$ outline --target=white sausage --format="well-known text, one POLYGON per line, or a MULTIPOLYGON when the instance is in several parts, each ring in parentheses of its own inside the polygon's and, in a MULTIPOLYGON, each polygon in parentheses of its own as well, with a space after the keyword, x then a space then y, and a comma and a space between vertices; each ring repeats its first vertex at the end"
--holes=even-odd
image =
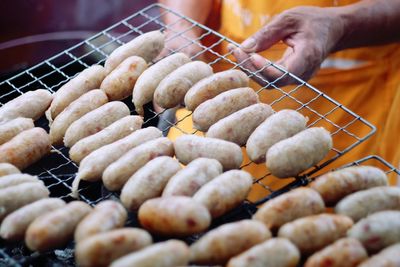
POLYGON ((220 120, 211 126, 206 133, 206 137, 217 138, 236 143, 241 146, 245 144, 252 133, 263 121, 273 114, 273 110, 269 105, 262 103, 258 103, 242 109, 220 120))
POLYGON ((75 258, 78 266, 85 267, 104 267, 109 266, 112 261, 132 252, 140 250, 148 246, 152 243, 152 237, 145 230, 134 228, 125 228, 121 229, 118 229, 103 233, 98 234, 90 237, 77 244, 75 252, 75 258))
POLYGON ((161 156, 152 160, 147 163, 129 178, 129 179, 122 189, 120 197, 121 201, 126 208, 131 211, 137 210, 146 200, 160 196, 169 179, 177 172, 181 169, 180 164, 173 158, 166 156, 161 156))
POLYGON ((89 237, 100 233, 109 231, 113 229, 122 227, 125 223, 127 219, 127 212, 123 206, 118 202, 110 200, 106 200, 101 202, 94 207, 94 210, 81 221, 76 228, 74 235, 75 242, 79 242, 89 237))
POLYGON ((130 178, 137 171, 154 158, 162 156, 173 156, 174 154, 173 143, 167 137, 164 137, 153 140, 151 140, 132 149, 126 153, 120 158, 105 169, 102 178, 104 185, 108 190, 113 191, 120 190, 124 185, 130 178))
POLYGON ((24 118, 20 117, 9 121, 3 124, 0 124, 0 145, 4 144, 5 143, 10 140, 21 132, 25 130, 27 130, 33 128, 34 126, 33 120, 30 118, 24 118))
POLYGON ((202 103, 222 93, 231 89, 249 86, 249 77, 243 72, 239 70, 226 70, 215 74, 201 80, 192 87, 186 94, 184 99, 185 105, 188 110, 193 111, 202 103))
POLYGON ((185 168, 179 171, 170 179, 162 193, 163 197, 176 195, 189 196, 193 196, 201 187, 214 178, 222 173, 222 165, 218 161, 214 159, 202 158, 198 158, 189 163, 185 168))
POLYGON ((335 211, 336 213, 341 214, 348 216, 354 220, 355 222, 371 214, 379 211, 388 210, 400 210, 400 188, 394 187, 382 186, 384 187, 375 187, 370 189, 357 192, 349 195, 336 204, 335 211))
POLYGON ((111 267, 148 267, 152 266, 163 267, 168 267, 184 265, 188 264, 189 260, 189 249, 185 243, 181 241, 177 240, 168 240, 170 241, 161 242, 148 247, 136 252, 127 255, 115 261, 111 264, 111 267))
POLYGON ((49 212, 62 207, 66 205, 64 201, 58 198, 43 198, 45 199, 38 200, 19 209, 9 214, 2 222, 0 231, 0 235, 3 239, 16 241, 23 240, 27 229, 30 223, 37 218, 42 215, 49 212))
POLYGON ((39 251, 41 252, 64 246, 72 237, 75 229, 80 220, 89 213, 93 209, 87 204, 80 201, 72 201, 64 207, 45 214, 35 219, 29 226, 26 232, 25 241, 28 248, 33 251, 39 251))
POLYGON ((252 219, 258 220, 262 222, 271 229, 277 229, 283 225, 296 219, 307 216, 321 213, 325 211, 325 205, 319 193, 311 189, 302 187, 304 188, 298 188, 274 198, 263 204, 254 215, 252 219))
POLYGON ((190 58, 182 53, 177 53, 169 56, 159 61, 144 71, 137 81, 135 85, 133 90, 132 101, 134 103, 137 114, 144 115, 143 106, 144 105, 152 101, 154 92, 159 84, 166 76, 177 68, 181 66, 186 63, 190 62, 190 58))
POLYGON ((344 237, 348 229, 352 228, 353 222, 349 217, 335 214, 320 214, 318 215, 314 215, 297 219, 282 226, 278 232, 278 237, 287 238, 298 247, 302 254, 307 255, 315 252, 332 243, 338 239, 344 237))
POLYGON ((198 190, 193 197, 193 199, 208 208, 213 218, 219 217, 237 206, 245 200, 252 186, 253 180, 250 174, 244 171, 238 170, 230 170, 216 177, 198 190))
POLYGON ((192 115, 193 124, 195 128, 201 131, 206 132, 213 124, 235 112, 240 110, 251 105, 255 104, 259 102, 259 98, 256 92, 252 88, 247 87, 243 88, 239 88, 230 90, 222 93, 211 99, 204 102, 197 107, 194 111, 192 115))
POLYGON ((311 127, 289 138, 283 140, 275 144, 268 150, 266 158, 266 164, 270 172, 275 176, 279 178, 293 177, 315 165, 327 155, 332 147, 332 138, 327 130, 321 127, 311 127))
POLYGON ((44 113, 51 103, 53 98, 52 94, 48 91, 43 89, 39 89, 34 91, 29 91, 14 99, 8 102, 0 108, 0 124, 1 124, 19 117, 32 118, 30 119, 36 120, 40 118, 44 113))
POLYGON ((114 142, 124 137, 141 128, 143 122, 143 118, 139 116, 127 116, 118 120, 97 133, 84 138, 80 140, 72 146, 69 152, 70 157, 73 161, 78 163, 84 158, 92 152, 101 147, 114 142))
POLYGON ((33 176, 28 174, 9 174, 11 175, 7 175, 0 178, 0 190, 8 187, 24 183, 35 182, 39 182, 39 180, 37 176, 33 176))
POLYGON ((381 211, 376 213, 372 214, 356 223, 348 232, 347 235, 350 237, 357 238, 369 252, 376 252, 386 247, 396 243, 400 243, 400 211, 381 211))
POLYGON ((8 163, 0 163, 0 177, 3 176, 11 174, 14 174, 21 173, 20 170, 13 165, 8 163))
POLYGON ((69 105, 51 122, 50 129, 49 133, 53 144, 57 145, 61 145, 63 142, 63 138, 69 126, 74 122, 79 119, 86 114, 94 110, 107 103, 108 101, 107 97, 103 91, 96 89, 88 92, 84 94, 75 100, 69 105))
POLYGON ((138 78, 143 72, 147 67, 147 63, 143 58, 135 56, 127 58, 123 61, 110 73, 106 77, 100 85, 100 89, 104 91, 110 101, 121 100, 126 98, 132 94, 132 90, 138 78))
POLYGON ((163 33, 157 30, 158 31, 152 31, 141 35, 135 38, 129 42, 119 47, 112 52, 107 59, 105 63, 105 69, 108 74, 119 65, 122 61, 131 56, 138 56, 143 58, 147 62, 152 61, 162 50, 164 48, 165 36, 163 33))
POLYGON ((12 212, 20 208, 37 200, 49 197, 49 190, 44 186, 43 182, 39 181, 39 182, 28 183, 24 183, 6 188, 0 190, 0 222, 7 215, 12 212))
POLYGON ((160 106, 164 108, 172 108, 182 103, 187 92, 194 84, 200 80, 213 74, 213 70, 211 66, 201 61, 195 61, 183 65, 179 67, 164 78, 157 87, 154 94, 154 99, 156 103, 160 106))
POLYGON ((319 192, 327 205, 333 205, 346 196, 354 192, 378 186, 384 186, 388 185, 386 174, 383 171, 376 167, 370 166, 351 166, 324 174, 316 178, 316 180, 310 184, 311 188, 319 192))
POLYGON ((91 153, 81 161, 77 175, 72 186, 72 195, 77 197, 77 192, 80 180, 90 181, 94 182, 100 180, 105 169, 112 163, 119 159, 120 157, 131 149, 145 142, 158 138, 162 136, 162 132, 158 129, 154 127, 149 127, 134 132, 126 137, 108 145, 102 147, 96 150, 91 153))
POLYGON ((214 229, 205 234, 198 240, 190 246, 191 262, 198 264, 225 264, 229 259, 266 240, 272 237, 271 233, 265 225, 259 222, 252 220, 241 220, 241 221, 225 224, 214 229))
POLYGON ((10 163, 16 167, 21 170, 33 164, 50 152, 51 146, 50 138, 46 131, 41 128, 37 127, 22 132, 6 143, 0 146, 0 162, 5 162, 10 163))
POLYGON ((260 244, 256 245, 242 253, 230 259, 226 267, 292 267, 296 267, 300 260, 300 253, 296 246, 287 239, 279 238, 274 238, 264 242, 260 244))
POLYGON ((400 242, 399 244, 395 244, 388 247, 368 259, 360 264, 359 267, 396 267, 400 266, 400 242))
POLYGON ((147 200, 140 208, 138 212, 139 221, 142 227, 153 233, 165 236, 187 236, 205 231, 210 226, 211 220, 211 216, 207 208, 193 200, 192 198, 184 196, 169 196, 171 197, 155 198, 147 200))
POLYGON ((298 112, 293 110, 281 110, 267 118, 263 123, 258 126, 250 136, 246 144, 246 150, 249 157, 253 162, 258 163, 265 162, 266 153, 267 153, 270 147, 280 141, 290 137, 302 131, 306 128, 307 118, 298 112))
POLYGON ((54 98, 49 108, 46 112, 46 117, 50 122, 56 118, 67 106, 82 95, 93 89, 97 89, 106 75, 105 69, 99 65, 94 65, 84 70, 75 77, 69 81, 56 91, 54 98))
POLYGON ((202 157, 215 159, 219 161, 223 166, 224 170, 235 169, 239 168, 243 160, 243 157, 241 149, 237 144, 223 140, 213 138, 209 138, 201 137, 193 135, 184 135, 177 138, 174 143, 174 147, 176 156, 181 163, 186 164, 198 158, 202 157))
POLYGON ((72 147, 75 143, 84 138, 88 136, 96 133, 105 128, 116 121, 126 116, 130 115, 130 111, 128 107, 122 102, 118 101, 114 101, 106 104, 86 114, 77 120, 72 123, 68 128, 65 134, 64 139, 64 145, 67 147, 72 147))
POLYGON ((332 244, 317 252, 307 259, 304 267, 318 267, 327 265, 331 267, 351 267, 356 266, 369 257, 365 249, 362 245, 357 239, 349 238, 343 238, 338 240, 332 244))

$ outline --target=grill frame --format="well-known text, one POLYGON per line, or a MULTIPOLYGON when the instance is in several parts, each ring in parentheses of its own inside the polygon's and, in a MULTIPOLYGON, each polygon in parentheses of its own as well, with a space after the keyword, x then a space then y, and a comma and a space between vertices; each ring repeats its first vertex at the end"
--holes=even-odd
MULTIPOLYGON (((139 34, 155 29, 168 30, 172 34, 166 42, 178 37, 187 42, 176 50, 169 49, 170 54, 179 51, 191 45, 199 45, 202 51, 193 56, 193 59, 203 55, 209 55, 213 60, 209 62, 211 66, 221 61, 246 72, 252 78, 257 78, 264 83, 257 89, 257 93, 271 92, 271 88, 281 95, 269 103, 272 107, 282 105, 287 101, 299 104, 297 110, 303 113, 309 112, 318 118, 307 126, 319 126, 327 123, 337 129, 331 133, 333 137, 343 134, 354 137, 355 141, 342 148, 333 148, 330 154, 318 165, 308 170, 285 186, 277 189, 269 187, 266 182, 272 174, 267 173, 261 177, 255 177, 254 183, 265 189, 265 197, 246 203, 220 220, 216 224, 241 216, 248 217, 255 211, 255 207, 284 192, 307 184, 312 176, 341 156, 369 138, 377 130, 372 124, 309 84, 274 63, 270 62, 257 72, 251 72, 240 64, 233 61, 231 52, 221 54, 217 49, 224 41, 239 48, 239 44, 204 25, 180 14, 161 4, 153 4, 137 12, 104 30, 66 50, 6 80, 0 82, 0 107, 10 100, 30 90, 42 88, 46 89, 53 93, 64 84, 74 77, 82 70, 93 64, 102 64, 111 51, 139 34), (266 67, 274 67, 283 74, 273 81, 266 80, 258 74, 266 67), (337 112, 344 112, 350 119, 340 125, 329 118, 337 112), (284 76, 289 76, 296 82, 292 86, 284 89, 280 88, 277 84, 284 76), (186 36, 187 31, 194 28, 201 28, 202 34, 198 39, 191 39, 186 36), (328 111, 318 111, 312 107, 319 101, 323 101, 332 106, 328 111), (172 23, 167 25, 162 22, 162 17, 168 14, 174 14, 177 19, 172 23), (192 25, 183 31, 175 31, 173 26, 184 21, 192 25), (314 94, 307 102, 303 102, 295 96, 304 93, 314 94), (139 16, 148 20, 144 23, 135 26, 135 21, 139 16), (210 45, 206 45, 201 42, 208 38, 212 38, 216 41, 210 45), (362 134, 356 132, 357 127, 363 127, 366 132, 362 134)), ((69 193, 78 166, 68 158, 68 148, 53 146, 51 154, 33 166, 28 168, 25 172, 39 176, 50 190, 52 197, 58 197, 68 201, 72 200, 69 193)), ((178 125, 190 119, 188 115, 177 121, 173 120, 175 108, 158 113, 152 109, 151 105, 147 105, 144 127, 151 125, 162 125, 161 129, 166 134, 172 126, 185 134, 196 134, 197 130, 187 132, 178 125)), ((79 191, 81 199, 93 206, 101 200, 119 197, 117 193, 109 192, 99 183, 90 183, 82 182, 79 191)), ((4 248, 0 248, 0 257, 6 262, 18 267, 19 261, 15 261, 8 245, 4 248)), ((368 159, 382 162, 394 172, 399 173, 393 166, 377 156, 370 156, 353 163, 361 164, 368 159)), ((47 119, 42 118, 34 124, 48 130, 47 119)), ((128 98, 125 102, 135 114, 132 104, 128 98)), ((250 161, 243 164, 242 168, 250 167, 254 163, 250 161)), ((136 225, 134 217, 129 224, 136 225)), ((44 257, 34 253, 33 258, 44 257)), ((68 249, 73 248, 70 243, 68 249)))

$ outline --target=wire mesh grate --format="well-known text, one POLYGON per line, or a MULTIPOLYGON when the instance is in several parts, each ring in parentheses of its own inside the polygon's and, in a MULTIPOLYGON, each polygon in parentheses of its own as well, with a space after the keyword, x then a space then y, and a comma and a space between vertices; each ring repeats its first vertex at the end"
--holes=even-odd
MULTIPOLYGON (((28 91, 43 88, 54 92, 84 69, 91 65, 104 63, 105 59, 114 49, 139 35, 152 30, 160 30, 169 32, 166 45, 178 38, 182 41, 181 47, 174 49, 168 49, 168 53, 182 51, 191 46, 196 46, 198 52, 192 55, 192 59, 204 59, 217 71, 229 69, 240 69, 259 82, 250 84, 260 96, 263 102, 270 104, 276 111, 286 108, 295 109, 309 118, 309 126, 323 126, 330 129, 334 142, 344 136, 350 136, 353 141, 345 144, 336 145, 324 160, 318 165, 307 171, 304 176, 297 179, 287 179, 287 184, 277 186, 270 182, 272 176, 266 172, 261 175, 254 175, 254 190, 264 192, 249 200, 252 205, 261 203, 292 188, 305 184, 308 177, 324 167, 368 138, 375 132, 375 127, 367 121, 307 83, 271 62, 256 72, 252 72, 244 67, 242 63, 235 62, 232 53, 220 48, 229 43, 238 46, 235 42, 213 30, 190 19, 160 4, 153 4, 139 11, 91 37, 60 53, 0 83, 0 106, 20 95, 28 91), (280 71, 281 75, 273 81, 266 80, 260 74, 266 67, 273 67, 280 71), (193 39, 186 35, 190 29, 200 29, 202 33, 199 38, 193 39), (279 82, 286 77, 290 77, 295 81, 293 85, 284 87, 279 87, 279 82), (177 20, 167 25, 163 22, 163 18, 172 13, 177 20), (183 23, 189 26, 185 29, 178 31, 175 26, 183 23), (334 120, 339 115, 347 119, 339 121, 334 120)), ((52 153, 25 171, 31 174, 38 175, 50 189, 52 197, 60 197, 67 201, 71 200, 69 195, 71 188, 72 181, 78 168, 76 164, 70 160, 68 154, 69 150, 64 147, 52 147, 52 153)), ((163 125, 160 129, 165 133, 171 130, 175 130, 182 134, 202 134, 197 130, 186 126, 191 120, 191 112, 185 112, 182 116, 175 118, 169 110, 156 112, 149 103, 146 107, 145 114, 144 127, 152 125, 163 125)), ((102 200, 117 197, 116 193, 109 192, 99 183, 88 183, 82 182, 79 190, 81 199, 92 205, 102 200)), ((256 164, 247 159, 243 163, 242 169, 249 170, 256 164)), ((42 117, 35 124, 48 130, 48 122, 42 117)), ((0 249, 0 258, 8 258, 4 255, 13 255, 9 249, 0 249)), ((124 101, 134 113, 132 102, 128 99, 124 101)), ((379 158, 371 158, 381 161, 379 158)))

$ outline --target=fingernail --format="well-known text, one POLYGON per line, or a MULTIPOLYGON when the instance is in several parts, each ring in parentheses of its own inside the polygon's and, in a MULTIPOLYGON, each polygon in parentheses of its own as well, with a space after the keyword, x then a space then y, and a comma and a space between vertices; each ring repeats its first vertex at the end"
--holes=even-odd
POLYGON ((249 49, 253 48, 256 44, 256 42, 254 38, 248 38, 250 39, 246 39, 241 45, 241 47, 245 49, 249 49))
POLYGON ((236 47, 232 44, 228 44, 227 49, 228 47, 229 52, 233 52, 235 48, 236 47))

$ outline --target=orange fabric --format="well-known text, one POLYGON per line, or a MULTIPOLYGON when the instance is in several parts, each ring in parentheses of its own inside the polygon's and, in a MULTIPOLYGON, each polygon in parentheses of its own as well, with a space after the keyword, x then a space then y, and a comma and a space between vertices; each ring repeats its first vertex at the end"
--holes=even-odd
MULTIPOLYGON (((343 156, 328 167, 333 168, 366 156, 374 154, 381 156, 397 167, 399 167, 400 159, 400 146, 396 143, 400 130, 400 44, 396 44, 345 50, 334 54, 329 58, 338 59, 362 60, 365 64, 349 69, 321 69, 309 83, 370 122, 377 127, 377 132, 372 137, 343 156)), ((274 16, 290 8, 301 5, 309 5, 328 6, 349 4, 357 1, 317 0, 304 0, 300 1, 288 0, 284 1, 270 0, 224 0, 221 7, 220 33, 239 43, 258 30, 274 16)), ((279 59, 286 47, 283 43, 279 43, 261 55, 272 61, 279 59)), ((335 148, 343 149, 356 140, 352 137, 341 131, 334 138, 335 148)), ((340 109, 328 115, 328 119, 340 125, 350 122, 351 117, 340 109)), ((335 106, 330 103, 321 99, 312 102, 309 106, 323 115, 335 106)), ((267 172, 264 164, 251 164, 245 168, 256 178, 264 176, 267 172)), ((276 90, 266 90, 261 93, 262 102, 270 103, 279 98, 282 94, 276 90)), ((310 90, 300 88, 298 93, 293 93, 294 97, 305 104, 315 96, 310 90)), ((299 104, 287 98, 273 106, 276 111, 285 108, 299 108, 299 104)), ((357 122, 347 128, 351 132, 356 132, 358 136, 364 136, 369 129, 357 122)), ((289 180, 279 180, 268 177, 267 181, 260 181, 265 185, 272 188, 279 188, 289 180)), ((265 189, 261 190, 256 189, 260 185, 256 185, 249 199, 255 200, 265 195, 265 189)), ((220 62, 213 65, 215 71, 233 68, 231 64, 220 62)), ((189 123, 190 119, 186 119, 178 125, 190 132, 194 131, 189 123)), ((320 121, 316 126, 323 126, 332 132, 338 130, 333 125, 320 121)), ((217 48, 222 55, 227 54, 226 42, 217 48)), ((315 121, 316 116, 304 109, 303 113, 310 117, 310 122, 315 121)), ((182 110, 177 113, 178 119, 188 115, 187 111, 182 110)), ((180 132, 173 128, 169 136, 177 136, 180 132)), ((283 89, 287 92, 294 88, 289 86, 283 89)), ((395 183, 395 176, 391 176, 391 184, 395 183)), ((259 85, 252 83, 253 88, 257 89, 259 85)), ((248 162, 247 158, 244 163, 248 162)))

